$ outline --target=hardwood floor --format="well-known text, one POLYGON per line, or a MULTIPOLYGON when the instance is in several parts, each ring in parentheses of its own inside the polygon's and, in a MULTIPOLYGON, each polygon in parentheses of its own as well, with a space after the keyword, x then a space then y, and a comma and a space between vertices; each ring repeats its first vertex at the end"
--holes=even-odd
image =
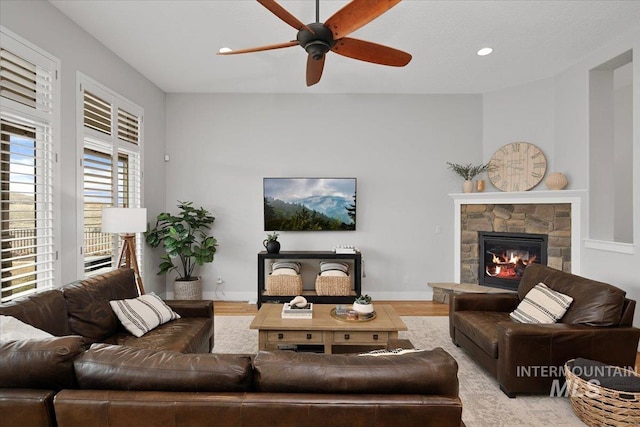
MULTIPOLYGON (((390 304, 394 307, 395 311, 401 316, 448 316, 448 305, 446 304, 429 301, 379 301, 379 303, 390 304)), ((256 304, 250 304, 243 302, 215 301, 215 314, 228 316, 241 315, 255 315, 258 310, 256 304)), ((636 359, 636 372, 640 372, 640 351, 636 359)))

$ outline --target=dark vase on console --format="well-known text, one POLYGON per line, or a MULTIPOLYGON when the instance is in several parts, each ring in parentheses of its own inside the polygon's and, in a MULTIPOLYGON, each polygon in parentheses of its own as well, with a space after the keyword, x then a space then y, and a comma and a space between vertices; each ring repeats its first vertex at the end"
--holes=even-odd
POLYGON ((280 249, 280 242, 279 242, 275 240, 265 240, 264 239, 263 244, 266 249, 268 253, 276 254, 279 253, 280 249))

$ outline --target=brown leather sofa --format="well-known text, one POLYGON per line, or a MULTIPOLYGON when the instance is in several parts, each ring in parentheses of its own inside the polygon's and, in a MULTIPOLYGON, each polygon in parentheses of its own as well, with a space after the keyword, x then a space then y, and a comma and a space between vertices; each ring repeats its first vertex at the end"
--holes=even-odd
POLYGON ((73 366, 74 359, 93 343, 100 342, 148 349, 165 350, 187 353, 209 353, 213 347, 214 317, 212 301, 165 301, 181 317, 158 327, 139 338, 130 334, 122 327, 109 304, 110 300, 136 298, 138 294, 133 269, 120 269, 92 278, 73 283, 62 288, 35 294, 0 306, 0 315, 12 316, 37 328, 52 334, 54 338, 0 343, 0 419, 10 425, 54 426, 55 422, 53 407, 53 397, 59 390, 77 387, 73 366))
POLYGON ((332 355, 284 351, 260 352, 255 356, 223 354, 193 355, 98 344, 76 359, 74 366, 79 388, 63 390, 53 398, 58 427, 184 426, 195 427, 216 425, 225 426, 336 426, 341 425, 392 427, 457 427, 461 426, 462 405, 458 395, 457 362, 442 349, 389 356, 332 355))
POLYGON ((625 298, 626 293, 617 287, 553 269, 539 264, 531 264, 526 268, 516 294, 453 294, 450 304, 450 334, 453 342, 467 351, 478 363, 495 376, 503 392, 510 397, 515 397, 516 393, 549 394, 555 381, 556 387, 564 382, 563 365, 569 359, 581 357, 617 366, 634 367, 640 335, 640 329, 632 326, 636 301, 625 298), (573 298, 571 305, 560 321, 554 324, 523 324, 511 320, 509 315, 530 290, 540 282, 555 290, 573 298))

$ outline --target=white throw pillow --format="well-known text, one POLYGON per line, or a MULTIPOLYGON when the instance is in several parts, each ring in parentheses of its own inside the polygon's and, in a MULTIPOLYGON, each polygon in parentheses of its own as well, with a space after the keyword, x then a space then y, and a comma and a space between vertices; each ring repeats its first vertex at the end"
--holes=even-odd
POLYGON ((320 273, 320 275, 326 277, 330 276, 337 277, 346 277, 349 275, 348 274, 342 271, 330 270, 329 271, 325 271, 320 273))
POLYGON ((299 262, 288 260, 283 260, 281 261, 277 261, 272 263, 272 272, 274 272, 279 269, 285 268, 290 269, 292 269, 296 271, 296 273, 300 273, 301 264, 299 262))
POLYGON ((525 297, 514 311, 510 315, 512 320, 522 323, 547 323, 545 324, 555 323, 561 319, 569 307, 573 300, 573 298, 548 288, 544 283, 539 283, 527 293, 525 297))
POLYGON ((53 335, 25 323, 11 316, 0 315, 0 342, 17 341, 21 340, 53 338, 53 335))
POLYGON ((297 276, 299 274, 295 269, 289 268, 279 268, 277 269, 276 269, 272 272, 272 276, 285 275, 297 276))
POLYGON ((116 300, 110 301, 111 307, 120 321, 127 330, 136 337, 140 337, 156 327, 172 320, 180 318, 181 317, 168 306, 158 296, 153 293, 149 293, 134 299, 116 300))
POLYGON ((348 273, 349 267, 349 265, 345 263, 334 261, 330 262, 324 261, 320 263, 320 270, 323 275, 327 272, 332 271, 340 271, 346 273, 348 273))

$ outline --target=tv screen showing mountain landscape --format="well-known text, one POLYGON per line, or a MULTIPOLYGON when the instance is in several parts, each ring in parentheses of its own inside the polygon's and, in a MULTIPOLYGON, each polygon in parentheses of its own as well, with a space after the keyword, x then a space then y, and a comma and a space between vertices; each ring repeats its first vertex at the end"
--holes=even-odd
POLYGON ((264 178, 264 221, 265 231, 299 231, 356 230, 356 178, 264 178))

